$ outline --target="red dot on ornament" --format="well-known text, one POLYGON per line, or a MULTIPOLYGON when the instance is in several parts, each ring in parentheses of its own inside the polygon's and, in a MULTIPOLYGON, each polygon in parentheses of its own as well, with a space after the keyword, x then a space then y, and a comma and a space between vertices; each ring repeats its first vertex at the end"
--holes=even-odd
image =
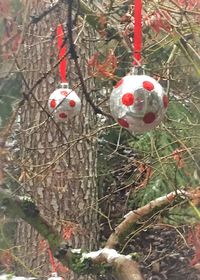
POLYGON ((56 100, 54 99, 53 98, 50 102, 50 106, 51 108, 55 108, 56 106, 56 100))
POLYGON ((70 107, 75 107, 76 103, 74 100, 70 100, 69 103, 70 107))
POLYGON ((59 117, 63 119, 68 117, 67 116, 65 113, 61 113, 60 112, 59 117))
POLYGON ((118 119, 118 123, 123 127, 128 128, 129 126, 128 122, 124 119, 118 119))
POLYGON ((147 91, 152 91, 154 89, 154 85, 150 82, 148 81, 144 81, 143 84, 144 89, 149 90, 147 91))
POLYGON ((143 119, 144 123, 149 124, 153 122, 154 122, 154 121, 156 118, 155 114, 152 112, 150 112, 146 114, 143 119))
POLYGON ((121 81, 120 79, 114 87, 115 88, 116 88, 120 87, 123 83, 123 79, 121 79, 121 81))
POLYGON ((68 94, 68 92, 66 91, 61 91, 60 93, 66 97, 68 94))
POLYGON ((167 95, 164 95, 163 98, 163 104, 164 108, 167 108, 169 103, 169 100, 167 95))
POLYGON ((127 93, 123 95, 122 98, 122 103, 127 106, 133 105, 134 103, 134 95, 131 93, 127 93))

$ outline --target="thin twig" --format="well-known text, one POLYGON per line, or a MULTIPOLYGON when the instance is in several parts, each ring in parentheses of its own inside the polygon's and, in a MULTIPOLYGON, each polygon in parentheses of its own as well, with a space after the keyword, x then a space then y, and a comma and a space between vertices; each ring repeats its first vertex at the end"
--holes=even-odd
POLYGON ((98 107, 95 105, 88 92, 86 86, 84 82, 84 78, 83 78, 80 66, 78 60, 78 56, 76 51, 74 42, 73 38, 73 34, 72 27, 73 27, 72 22, 72 8, 73 0, 69 0, 67 1, 68 9, 68 14, 67 18, 68 18, 67 22, 68 34, 69 48, 71 56, 71 57, 74 61, 75 65, 78 75, 82 89, 82 91, 86 99, 86 100, 91 106, 96 114, 100 114, 113 119, 113 118, 110 114, 103 111, 98 107))

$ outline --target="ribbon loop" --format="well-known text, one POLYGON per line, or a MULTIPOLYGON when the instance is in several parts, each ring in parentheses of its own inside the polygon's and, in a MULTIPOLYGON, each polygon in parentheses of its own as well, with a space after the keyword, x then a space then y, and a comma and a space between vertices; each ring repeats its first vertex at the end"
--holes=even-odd
POLYGON ((133 50, 134 63, 133 61, 134 66, 141 66, 141 58, 142 40, 142 0, 135 0, 134 14, 134 18, 135 22, 134 23, 134 52, 133 50))
MULTIPOLYGON (((66 56, 67 48, 65 43, 64 45, 64 33, 63 28, 61 24, 60 23, 57 27, 57 36, 59 53, 58 57, 59 61, 65 54, 66 56)), ((59 69, 60 77, 62 83, 66 83, 68 82, 66 78, 67 66, 67 59, 65 56, 60 63, 59 65, 59 69)))

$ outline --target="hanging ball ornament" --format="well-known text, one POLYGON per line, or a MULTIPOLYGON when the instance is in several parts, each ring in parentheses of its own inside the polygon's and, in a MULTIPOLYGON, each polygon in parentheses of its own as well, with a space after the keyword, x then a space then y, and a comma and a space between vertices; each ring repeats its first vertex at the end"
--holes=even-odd
POLYGON ((142 133, 150 130, 154 128, 159 125, 163 118, 167 109, 168 105, 168 98, 162 87, 156 80, 151 77, 144 75, 127 75, 118 82, 115 86, 111 94, 110 101, 110 105, 111 113, 116 121, 123 127, 130 131, 132 133, 142 133))
POLYGON ((48 105, 50 113, 58 120, 61 121, 65 121, 79 114, 81 107, 81 101, 77 94, 72 90, 68 88, 68 84, 61 84, 61 87, 55 90, 50 96, 48 101, 48 105))
POLYGON ((63 278, 58 276, 57 272, 53 272, 55 273, 51 273, 51 276, 47 279, 50 280, 63 280, 63 278))

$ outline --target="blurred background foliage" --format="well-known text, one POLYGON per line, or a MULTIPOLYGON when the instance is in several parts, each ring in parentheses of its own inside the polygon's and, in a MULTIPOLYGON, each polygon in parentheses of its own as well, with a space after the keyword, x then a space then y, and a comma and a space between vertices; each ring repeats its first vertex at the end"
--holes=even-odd
POLYGON ((21 22, 22 24, 21 4, 20 0, 6 0, 8 1, 0 0, 0 39, 1 43, 0 50, 0 126, 4 126, 12 111, 12 107, 15 102, 19 99, 20 95, 21 82, 19 76, 18 72, 14 66, 14 57, 17 53, 20 45, 21 35, 21 22))

